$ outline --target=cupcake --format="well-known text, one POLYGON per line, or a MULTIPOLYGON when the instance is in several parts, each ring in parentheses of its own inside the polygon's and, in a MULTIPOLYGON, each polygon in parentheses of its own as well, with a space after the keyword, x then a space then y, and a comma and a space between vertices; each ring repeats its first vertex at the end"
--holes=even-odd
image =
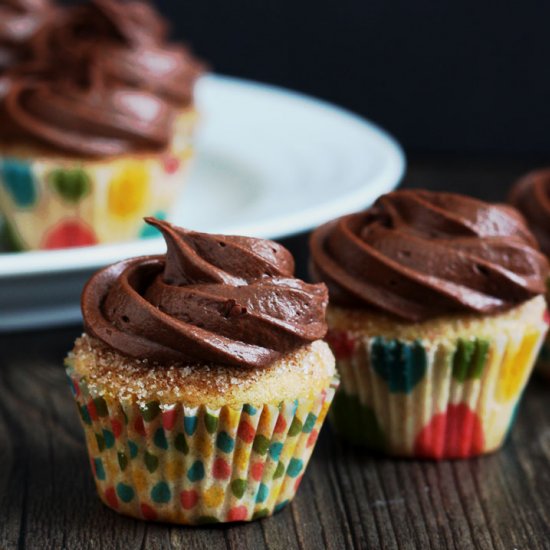
POLYGON ((84 5, 60 10, 58 16, 35 34, 31 45, 32 55, 6 71, 0 91, 0 127, 9 129, 0 133, 0 211, 5 215, 12 248, 19 250, 60 248, 113 242, 156 235, 143 221, 144 215, 167 216, 183 186, 192 154, 191 137, 197 116, 193 101, 193 87, 203 68, 184 47, 167 43, 165 23, 146 3, 136 1, 96 0, 84 5))
MULTIPOLYGON (((543 253, 550 258, 550 169, 542 169, 528 174, 519 180, 514 186, 510 194, 510 201, 524 216, 531 230, 535 236, 543 253)), ((550 341, 548 337, 543 343, 537 364, 538 371, 550 380, 550 341)), ((547 300, 550 293, 547 279, 547 300)))
POLYGON ((456 194, 411 190, 385 194, 368 210, 340 218, 317 229, 311 237, 312 271, 316 280, 326 282, 331 300, 327 313, 329 330, 327 338, 335 355, 342 382, 332 412, 335 429, 350 441, 393 456, 439 459, 468 457, 494 451, 502 445, 546 331, 544 291, 548 265, 519 213, 509 206, 489 204, 456 194))
POLYGON ((338 383, 332 353, 322 339, 326 332, 325 312, 328 296, 324 284, 309 285, 293 277, 294 263, 289 251, 274 242, 243 237, 204 234, 178 228, 160 220, 146 220, 161 231, 167 243, 167 255, 131 259, 101 270, 88 283, 81 297, 85 331, 66 360, 66 367, 83 425, 94 479, 101 500, 117 512, 138 518, 185 524, 245 521, 268 516, 284 507, 295 495, 338 383))

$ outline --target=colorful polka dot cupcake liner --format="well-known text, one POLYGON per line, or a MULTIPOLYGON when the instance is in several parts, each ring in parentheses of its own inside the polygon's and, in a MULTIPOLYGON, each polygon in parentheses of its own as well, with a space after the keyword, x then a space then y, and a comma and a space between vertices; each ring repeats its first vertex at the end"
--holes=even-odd
POLYGON ((143 222, 143 216, 155 216, 161 219, 168 215, 184 185, 192 156, 189 133, 175 140, 171 151, 159 155, 124 157, 102 161, 95 161, 25 156, 0 156, 0 213, 4 218, 3 240, 12 251, 50 249, 101 244, 157 236, 156 230, 143 222))
POLYGON ((85 380, 68 365, 67 371, 85 432, 92 470, 99 496, 106 505, 122 514, 142 519, 190 525, 252 520, 268 516, 284 508, 295 495, 309 460, 338 383, 336 377, 328 388, 313 397, 274 405, 231 407, 227 406, 214 410, 203 406, 190 408, 180 404, 163 404, 156 401, 144 404, 126 403, 90 393, 85 380))
POLYGON ((491 337, 464 336, 454 340, 412 341, 366 336, 342 330, 331 330, 327 338, 335 354, 342 382, 331 411, 331 420, 337 432, 352 442, 389 455, 433 459, 465 458, 491 452, 499 448, 509 432, 521 394, 528 380, 547 329, 546 323, 526 325, 518 323, 513 330, 500 332, 491 337))

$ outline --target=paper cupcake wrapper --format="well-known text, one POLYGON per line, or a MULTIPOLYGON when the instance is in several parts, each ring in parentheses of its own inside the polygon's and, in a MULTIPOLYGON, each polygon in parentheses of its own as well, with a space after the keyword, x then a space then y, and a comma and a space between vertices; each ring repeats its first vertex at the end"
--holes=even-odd
POLYGON ((352 442, 395 456, 441 459, 446 458, 465 458, 493 451, 500 447, 509 431, 519 399, 529 377, 547 328, 545 324, 526 327, 520 324, 512 334, 496 334, 491 338, 468 338, 449 343, 361 337, 345 331, 330 331, 328 339, 336 356, 341 382, 331 413, 331 418, 337 431, 352 442))
MULTIPOLYGON (((174 140, 171 151, 159 155, 131 156, 102 161, 23 156, 0 156, 0 212, 4 217, 4 240, 9 248, 14 250, 49 249, 91 245, 158 236, 157 232, 143 221, 143 216, 155 216, 162 219, 167 217, 184 185, 192 156, 189 128, 185 128, 174 140)), ((192 124, 183 117, 180 126, 192 124)))
POLYGON ((135 403, 126 403, 89 392, 85 379, 69 366, 67 371, 83 425, 94 478, 99 495, 106 505, 122 514, 144 519, 183 524, 198 524, 252 520, 271 515, 284 507, 295 495, 313 450, 316 440, 338 384, 337 378, 319 394, 309 398, 258 407, 247 405, 237 408, 227 406, 214 410, 203 406, 191 408, 179 404, 162 404, 157 401, 140 406, 135 403))

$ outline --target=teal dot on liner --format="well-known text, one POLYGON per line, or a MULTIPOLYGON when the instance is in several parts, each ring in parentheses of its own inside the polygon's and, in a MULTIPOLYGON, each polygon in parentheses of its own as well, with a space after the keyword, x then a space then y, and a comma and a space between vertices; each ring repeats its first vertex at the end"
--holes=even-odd
POLYGON ((78 406, 78 409, 80 413, 80 415, 84 423, 91 426, 92 422, 89 413, 86 406, 78 406))
POLYGON ((269 450, 269 454, 272 459, 276 461, 278 461, 281 454, 283 448, 283 444, 280 442, 275 442, 270 445, 269 450))
MULTIPOLYGON (((162 236, 157 228, 145 223, 142 228, 139 235, 140 238, 154 238, 162 236)), ((160 220, 165 220, 167 216, 164 211, 157 211, 152 216, 160 220)))
POLYGON ((105 444, 105 448, 109 449, 113 447, 115 442, 115 438, 113 432, 109 430, 103 429, 102 433, 105 444))
POLYGON ((294 478, 298 476, 302 470, 303 468, 303 461, 299 459, 293 458, 292 458, 289 463, 288 467, 287 468, 287 475, 294 478))
POLYGON ((205 475, 205 471, 203 463, 199 459, 193 463, 187 474, 188 479, 192 482, 199 481, 203 479, 205 475))
POLYGON ((151 499, 156 503, 166 503, 170 501, 171 497, 171 492, 169 487, 167 483, 163 481, 161 481, 154 486, 151 491, 151 499))
POLYGON ((256 498, 256 502, 259 503, 264 503, 267 498, 269 493, 269 489, 268 488, 265 484, 261 483, 259 486, 256 498))
POLYGON ((134 499, 135 493, 133 488, 129 485, 122 483, 118 483, 116 488, 116 492, 118 496, 122 501, 127 503, 134 499))
POLYGON ((155 433, 154 436, 154 442, 156 446, 160 448, 165 450, 168 449, 168 442, 166 438, 165 433, 163 428, 158 428, 155 433))
POLYGON ((102 460, 99 458, 95 458, 94 461, 94 466, 95 472, 97 479, 101 480, 105 480, 105 471, 102 460))
POLYGON ((427 355, 422 343, 417 341, 410 344, 397 340, 386 340, 382 338, 375 338, 371 347, 371 364, 373 369, 388 385, 390 393, 410 393, 413 389, 424 377, 428 363, 427 355))
POLYGON ((275 512, 279 512, 289 504, 289 500, 288 499, 276 505, 274 509, 275 512))
POLYGON ((313 429, 317 420, 317 416, 312 413, 309 413, 304 424, 302 432, 306 433, 310 433, 313 429))
POLYGON ((245 404, 243 408, 243 411, 250 416, 252 416, 256 414, 257 410, 256 408, 248 404, 245 404))
POLYGON ((216 445, 222 452, 228 453, 232 451, 234 447, 234 440, 227 432, 223 431, 217 435, 216 441, 216 445))
POLYGON ((134 458, 137 456, 138 452, 138 448, 137 444, 132 441, 128 441, 128 445, 130 453, 130 457, 133 458, 134 458))
POLYGON ((5 189, 11 196, 14 202, 18 207, 25 208, 33 206, 37 200, 38 196, 38 192, 29 163, 11 159, 6 159, 1 166, 0 171, 5 189))
POLYGON ((184 428, 186 433, 191 436, 195 433, 197 426, 198 420, 197 416, 185 416, 184 419, 184 428))

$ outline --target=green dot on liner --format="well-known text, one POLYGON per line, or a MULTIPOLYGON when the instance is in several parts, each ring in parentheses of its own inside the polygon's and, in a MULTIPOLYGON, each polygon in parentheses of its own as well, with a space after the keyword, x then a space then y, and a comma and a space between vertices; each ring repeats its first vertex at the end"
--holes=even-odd
POLYGON ((100 452, 102 452, 105 448, 105 442, 104 438, 102 434, 95 434, 97 445, 100 452))
POLYGON ((294 417, 294 418, 288 432, 288 436, 292 437, 297 435, 301 432, 303 428, 303 424, 302 423, 298 417, 294 417))
POLYGON ((154 486, 151 491, 151 499, 156 503, 166 503, 170 501, 171 497, 171 492, 169 487, 167 483, 163 481, 161 481, 154 486))
POLYGON ((134 499, 135 493, 133 488, 129 485, 122 483, 118 483, 116 488, 116 492, 118 496, 122 501, 127 503, 134 499))
POLYGON ((54 190, 67 202, 75 204, 84 198, 90 192, 91 184, 89 175, 82 168, 73 168, 69 169, 55 169, 46 176, 54 190))
POLYGON ((279 478, 283 476, 285 472, 285 467, 283 463, 281 462, 279 462, 273 475, 273 479, 275 479, 279 478))
POLYGON ((125 453, 121 451, 120 450, 117 454, 118 461, 119 465, 121 471, 124 471, 127 467, 128 463, 128 459, 125 453))
POLYGON ((93 399, 93 402, 95 406, 97 414, 100 417, 104 417, 108 416, 108 409, 106 401, 101 397, 93 399))
POLYGON ((204 419, 206 428, 208 432, 208 433, 213 434, 217 429, 219 421, 218 417, 212 415, 208 413, 206 413, 204 419))
POLYGON ((141 412, 142 416, 145 421, 150 422, 154 420, 160 413, 160 406, 158 401, 154 401, 148 403, 141 407, 141 412))
POLYGON ((154 455, 148 452, 145 452, 144 459, 145 464, 148 471, 151 473, 155 472, 158 467, 159 463, 159 458, 154 455))
POLYGON ((252 519, 254 520, 264 518, 268 516, 269 514, 269 510, 265 508, 254 513, 252 519))
POLYGON ((247 486, 247 481, 243 479, 236 479, 231 482, 231 490, 234 496, 238 498, 242 498, 246 490, 247 486))
POLYGON ((219 519, 213 516, 200 516, 197 520, 197 525, 202 525, 214 523, 220 523, 219 519))
POLYGON ((174 441, 174 445, 176 449, 184 454, 188 454, 189 450, 189 446, 188 446, 184 433, 180 433, 175 437, 174 441))
POLYGON ((253 450, 257 453, 261 455, 265 455, 268 451, 270 442, 268 438, 262 435, 257 435, 254 439, 253 446, 253 450))

